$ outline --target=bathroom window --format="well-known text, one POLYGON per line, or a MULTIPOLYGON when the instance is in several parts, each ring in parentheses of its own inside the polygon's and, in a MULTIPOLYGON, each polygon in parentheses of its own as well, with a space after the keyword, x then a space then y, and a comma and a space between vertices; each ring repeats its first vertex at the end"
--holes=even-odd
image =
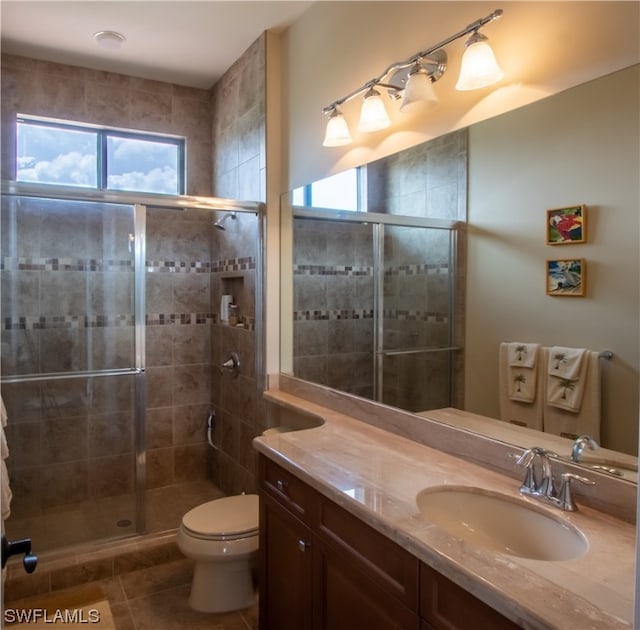
POLYGON ((185 189, 184 181, 185 147, 183 138, 79 125, 67 122, 47 120, 18 116, 17 124, 16 181, 35 182, 113 190, 167 194, 183 194, 185 189))
POLYGON ((366 206, 362 192, 365 188, 362 182, 365 171, 360 166, 317 181, 294 190, 292 200, 293 205, 353 211, 366 211, 366 206))

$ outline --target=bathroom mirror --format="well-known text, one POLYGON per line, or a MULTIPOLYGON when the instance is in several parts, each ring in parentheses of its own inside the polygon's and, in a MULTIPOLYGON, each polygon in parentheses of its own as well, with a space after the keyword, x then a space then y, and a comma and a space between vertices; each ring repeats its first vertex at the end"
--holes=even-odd
MULTIPOLYGON (((600 439, 603 463, 627 467, 625 478, 636 480, 638 431, 638 120, 638 66, 607 76, 367 165, 358 173, 368 192, 367 214, 300 206, 299 190, 282 198, 282 372, 447 422, 458 423, 456 415, 430 410, 454 407, 498 419, 498 349, 500 341, 530 342, 612 352, 612 360, 602 359, 602 417, 600 439), (552 297, 545 290, 545 263, 554 259, 584 259, 590 272, 584 297, 552 297), (548 209, 585 204, 590 221, 586 242, 557 246, 545 240, 548 209), (361 347, 384 349, 385 360, 377 361, 361 347), (374 323, 372 302, 382 307, 381 323, 374 323), (386 267, 377 263, 379 257, 396 262, 386 267), (396 178, 382 176, 395 168, 396 178), (423 219, 428 206, 430 220, 423 219)), ((475 421, 467 428, 525 448, 550 439, 550 448, 570 453, 571 440, 496 421, 475 421)))

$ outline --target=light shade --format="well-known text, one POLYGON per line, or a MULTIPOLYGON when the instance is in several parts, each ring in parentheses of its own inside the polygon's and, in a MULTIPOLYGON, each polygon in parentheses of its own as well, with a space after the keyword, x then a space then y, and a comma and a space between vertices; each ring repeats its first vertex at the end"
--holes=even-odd
POLYGON ((327 125, 324 139, 322 144, 326 147, 330 147, 343 146, 351 143, 352 140, 347 123, 343 115, 335 108, 330 115, 327 125))
POLYGON ((358 126, 358 131, 363 132, 372 132, 384 129, 390 126, 391 122, 379 92, 370 87, 365 96, 362 104, 358 126))
POLYGON ((498 64, 486 37, 480 33, 475 32, 466 43, 461 65, 460 75, 456 84, 456 89, 461 91, 479 89, 494 84, 503 78, 504 74, 498 64))
POLYGON ((403 101, 400 107, 401 112, 416 105, 425 105, 431 107, 438 103, 438 99, 433 88, 432 82, 428 72, 419 66, 409 74, 404 92, 403 101))

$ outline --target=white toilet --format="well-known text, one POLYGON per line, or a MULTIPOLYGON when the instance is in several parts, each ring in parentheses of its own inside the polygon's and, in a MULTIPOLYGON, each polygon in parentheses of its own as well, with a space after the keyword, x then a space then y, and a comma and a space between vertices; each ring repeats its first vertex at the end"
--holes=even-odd
POLYGON ((254 494, 244 494, 210 501, 194 508, 185 514, 177 534, 178 547, 186 557, 195 560, 194 573, 189 602, 192 609, 202 612, 225 612, 251 607, 257 600, 257 591, 253 573, 257 567, 259 510, 258 496, 254 494))

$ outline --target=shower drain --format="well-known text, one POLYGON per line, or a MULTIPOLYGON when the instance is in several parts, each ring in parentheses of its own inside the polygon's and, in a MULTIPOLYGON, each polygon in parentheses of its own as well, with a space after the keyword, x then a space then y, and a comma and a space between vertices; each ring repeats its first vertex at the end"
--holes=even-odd
POLYGON ((117 527, 123 528, 128 527, 132 524, 132 521, 128 519, 121 519, 116 522, 117 527))

